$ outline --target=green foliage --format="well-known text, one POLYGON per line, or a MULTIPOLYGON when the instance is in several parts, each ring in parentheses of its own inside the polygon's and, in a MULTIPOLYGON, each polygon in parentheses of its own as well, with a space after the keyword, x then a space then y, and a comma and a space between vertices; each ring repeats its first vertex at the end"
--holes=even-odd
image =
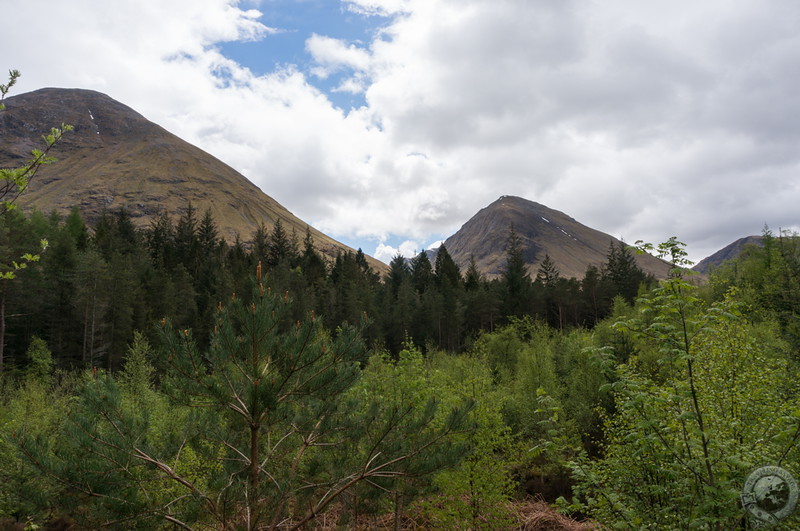
POLYGON ((537 271, 536 280, 540 282, 546 286, 547 285, 558 280, 560 274, 554 261, 546 254, 537 271))
MULTIPOLYGON (((602 523, 616 528, 701 528, 728 529, 744 516, 737 497, 747 473, 757 466, 794 461, 798 425, 797 399, 786 359, 778 342, 762 340, 743 316, 734 292, 709 309, 694 295, 695 289, 681 278, 681 269, 675 268, 671 277, 640 303, 637 317, 619 323, 619 329, 633 338, 644 352, 657 352, 657 357, 645 365, 635 356, 617 368, 619 380, 613 384, 618 414, 608 420, 603 458, 593 461, 583 458, 575 461, 573 468, 585 509, 602 523)), ((660 247, 677 267, 686 264, 680 242, 671 240, 660 247)))
POLYGON ((29 362, 26 373, 27 378, 44 382, 48 382, 52 374, 54 362, 50 351, 45 341, 38 337, 34 336, 26 353, 29 362))
POLYGON ((436 528, 493 529, 507 528, 513 524, 509 503, 518 485, 512 477, 513 470, 519 464, 522 447, 504 420, 502 412, 510 397, 503 388, 494 383, 488 364, 479 357, 455 356, 439 354, 432 361, 431 373, 428 377, 429 384, 440 388, 439 393, 451 401, 465 400, 476 404, 468 415, 475 428, 459 437, 470 447, 470 452, 458 466, 438 473, 433 481, 439 492, 424 504, 426 514, 436 528))
MULTIPOLYGON (((361 354, 356 330, 344 327, 332 341, 321 328, 321 323, 312 317, 293 326, 283 318, 291 308, 288 297, 277 296, 258 284, 250 305, 235 297, 219 310, 209 350, 204 353, 198 350, 189 331, 174 331, 168 324, 163 335, 167 348, 170 371, 169 385, 173 399, 191 406, 205 408, 219 424, 206 433, 212 448, 223 446, 225 450, 223 477, 209 482, 219 491, 207 496, 208 510, 220 522, 239 521, 243 513, 249 516, 246 526, 275 525, 287 516, 287 502, 299 495, 301 486, 320 482, 312 478, 317 471, 312 459, 319 445, 335 444, 338 436, 336 428, 338 402, 335 398, 355 381, 359 371, 354 362, 361 354), (228 501, 222 505, 211 499, 228 501)), ((310 499, 324 487, 321 483, 316 489, 303 489, 310 499)), ((160 462, 154 455, 150 460, 160 462)))
POLYGON ((382 380, 379 363, 361 383, 358 361, 364 355, 358 329, 344 325, 332 336, 313 315, 302 321, 287 320, 292 303, 288 296, 275 295, 260 282, 260 272, 250 301, 235 296, 218 310, 209 349, 199 350, 189 329, 176 330, 166 321, 162 328, 161 391, 154 387, 151 349, 143 335, 135 334, 124 367, 116 377, 102 371, 87 372, 73 402, 65 431, 52 444, 26 428, 17 438, 31 464, 69 487, 81 525, 90 527, 124 525, 131 528, 150 528, 164 523, 256 529, 283 526, 302 527, 346 492, 395 492, 402 497, 412 496, 420 479, 457 461, 463 454, 463 445, 452 438, 469 426, 470 403, 441 407, 442 402, 411 369, 421 358, 394 368, 390 362, 384 369, 395 373, 386 386, 371 385, 382 380))
POLYGON ((0 517, 7 517, 24 522, 40 522, 44 516, 66 512, 68 506, 63 504, 63 486, 38 470, 19 452, 19 438, 23 435, 36 440, 44 455, 49 456, 56 450, 58 438, 66 416, 73 385, 71 378, 37 378, 30 376, 20 383, 15 382, 8 378, 0 379, 0 479, 0 517))
POLYGON ((432 475, 457 463, 468 449, 463 437, 475 427, 470 417, 475 402, 469 397, 454 395, 444 382, 436 379, 435 372, 423 358, 421 352, 413 344, 407 343, 395 361, 386 354, 371 356, 362 377, 348 394, 350 415, 354 418, 354 447, 350 449, 350 459, 366 462, 380 454, 387 464, 389 456, 407 456, 395 464, 393 472, 376 475, 356 490, 351 506, 365 512, 378 512, 385 508, 384 501, 391 500, 398 520, 404 506, 419 494, 430 490, 432 475))
POLYGON ((713 300, 720 300, 731 287, 737 287, 740 300, 745 303, 754 319, 777 322, 779 326, 778 333, 788 341, 795 361, 800 360, 800 236, 789 231, 782 231, 776 236, 765 226, 762 237, 763 246, 752 245, 747 247, 737 259, 726 263, 711 272, 710 293, 713 300))
POLYGON ((142 400, 153 392, 153 382, 155 370, 150 360, 154 356, 150 344, 141 332, 135 331, 124 365, 117 377, 122 392, 133 399, 142 400))
MULTIPOLYGON (((15 201, 26 189, 29 183, 41 166, 53 163, 56 159, 48 154, 53 146, 62 138, 63 134, 71 130, 72 126, 62 124, 61 128, 52 128, 49 134, 43 135, 44 149, 33 149, 32 158, 20 167, 10 168, 0 168, 0 213, 3 217, 15 208, 15 201)), ((23 251, 7 248, 7 243, 2 241, 2 258, 0 258, 0 281, 12 281, 19 272, 27 268, 29 264, 39 261, 39 254, 31 253, 29 246, 23 251), (8 256, 9 251, 13 256, 8 256)), ((4 368, 4 348, 6 339, 5 334, 6 325, 5 316, 7 286, 3 283, 0 299, 0 374, 4 368)), ((6 109, 2 101, 20 76, 19 70, 9 70, 9 82, 0 86, 0 113, 6 109)), ((47 249, 48 243, 46 239, 41 239, 39 243, 40 253, 47 249)), ((9 226, 2 227, 4 241, 9 226)))
POLYGON ((651 280, 636 263, 632 249, 620 241, 619 245, 611 244, 607 256, 607 262, 603 272, 604 277, 610 282, 613 287, 613 291, 620 296, 629 304, 633 304, 642 284, 647 283, 651 280))
POLYGON ((9 71, 9 80, 7 84, 0 84, 0 111, 5 110, 5 106, 2 102, 5 98, 7 94, 10 90, 16 83, 16 82, 21 75, 20 70, 13 69, 9 71))
POLYGON ((524 251, 520 238, 512 226, 509 230, 506 253, 506 265, 503 271, 502 281, 503 297, 502 305, 504 314, 508 316, 521 317, 530 310, 531 279, 525 262, 524 251))

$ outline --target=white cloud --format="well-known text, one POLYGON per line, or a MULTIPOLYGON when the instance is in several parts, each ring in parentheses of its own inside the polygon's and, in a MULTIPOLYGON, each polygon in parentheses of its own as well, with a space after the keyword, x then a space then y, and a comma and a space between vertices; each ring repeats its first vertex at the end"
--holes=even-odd
POLYGON ((378 16, 389 16, 408 11, 413 3, 413 0, 343 0, 343 3, 352 11, 357 13, 378 16))
POLYGON ((335 237, 372 239, 384 259, 397 250, 385 241, 427 241, 456 231, 469 217, 501 195, 519 195, 565 212, 582 222, 619 237, 659 241, 677 234, 699 258, 767 223, 774 228, 797 226, 796 207, 800 200, 796 178, 800 165, 800 91, 795 90, 800 80, 800 4, 792 0, 775 0, 768 9, 755 0, 661 3, 624 0, 590 3, 568 0, 345 0, 342 5, 358 16, 380 15, 388 18, 371 42, 349 42, 326 35, 323 27, 305 41, 311 65, 297 64, 261 76, 221 55, 219 42, 257 41, 267 54, 277 30, 261 23, 254 8, 273 9, 276 3, 215 0, 118 0, 112 8, 97 0, 41 3, 9 0, 0 21, 0 49, 7 50, 8 67, 24 71, 17 92, 48 86, 87 87, 105 92, 235 167, 297 215, 335 237), (319 78, 346 73, 337 90, 365 95, 366 106, 346 112, 337 109, 315 84, 319 78))
POLYGON ((399 255, 407 258, 411 258, 419 254, 422 249, 418 242, 411 240, 406 240, 397 247, 392 246, 381 242, 377 247, 373 256, 378 259, 387 263, 388 263, 394 258, 399 255))
POLYGON ((306 42, 306 48, 318 65, 312 70, 313 74, 321 78, 326 78, 332 73, 344 68, 360 71, 368 69, 371 60, 367 51, 352 44, 348 44, 341 40, 314 34, 306 42))

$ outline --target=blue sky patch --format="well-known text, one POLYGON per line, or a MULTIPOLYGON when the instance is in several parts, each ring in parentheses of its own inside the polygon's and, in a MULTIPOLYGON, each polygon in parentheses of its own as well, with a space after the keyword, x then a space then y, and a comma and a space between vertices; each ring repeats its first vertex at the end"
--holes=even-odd
POLYGON ((258 42, 228 42, 217 45, 222 54, 248 68, 256 75, 263 75, 291 65, 306 76, 308 82, 325 93, 332 103, 345 111, 365 105, 364 95, 336 90, 352 73, 345 69, 334 72, 324 79, 315 76, 311 71, 316 66, 311 55, 306 49, 306 41, 314 34, 343 40, 350 44, 367 47, 381 27, 387 23, 387 17, 369 16, 348 10, 343 3, 329 0, 275 0, 263 3, 258 8, 263 14, 258 21, 278 32, 266 35, 258 42))

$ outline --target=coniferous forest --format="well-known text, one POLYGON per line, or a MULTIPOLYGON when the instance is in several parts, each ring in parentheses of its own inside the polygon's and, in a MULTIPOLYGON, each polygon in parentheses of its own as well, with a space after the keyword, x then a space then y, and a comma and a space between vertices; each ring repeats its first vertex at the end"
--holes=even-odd
POLYGON ((510 227, 503 276, 487 281, 473 266, 462 272, 442 246, 432 264, 424 252, 410 261, 396 256, 383 279, 369 268, 362 252, 340 254, 331 262, 317 252, 308 234, 287 233, 279 223, 229 244, 220 238, 213 217, 187 206, 177 220, 161 215, 145 230, 136 229, 126 211, 109 212, 88 228, 76 209, 67 217, 9 210, 0 217, 0 251, 5 269, 0 296, 0 519, 6 527, 253 529, 336 527, 364 528, 509 529, 513 528, 732 529, 749 525, 740 497, 746 476, 761 465, 799 469, 800 401, 796 384, 800 351, 800 240, 793 234, 764 232, 764 247, 753 247, 700 282, 690 274, 683 245, 674 238, 650 250, 674 264, 670 277, 657 281, 636 267, 632 248, 610 244, 605 265, 589 268, 582 279, 563 278, 549 258, 536 272, 527 271, 517 237, 510 227), (48 249, 20 262, 43 239, 48 249))
MULTIPOLYGON (((639 243, 635 252, 653 252, 673 266, 666 279, 654 279, 636 266, 633 248, 611 242, 604 265, 588 267, 582 279, 564 278, 548 255, 534 274, 526 268, 521 241, 509 226, 504 270, 500 278, 484 279, 473 262, 463 272, 442 245, 432 263, 425 252, 410 260, 397 255, 383 277, 371 270, 361 250, 326 259, 315 248, 311 234, 288 233, 279 221, 231 243, 221 239, 214 218, 187 205, 176 220, 163 213, 141 231, 125 210, 106 212, 89 228, 75 207, 68 216, 22 213, 13 204, 68 127, 53 128, 28 164, 1 172, 0 203, 0 529, 419 529, 743 529, 775 524, 798 527, 796 474, 800 457, 800 398, 797 384, 800 355, 800 236, 764 229, 763 245, 750 247, 703 278, 693 278, 684 245, 674 237, 656 246, 639 243)), ((0 109, 19 73, 12 70, 8 85, 0 85, 0 109)))

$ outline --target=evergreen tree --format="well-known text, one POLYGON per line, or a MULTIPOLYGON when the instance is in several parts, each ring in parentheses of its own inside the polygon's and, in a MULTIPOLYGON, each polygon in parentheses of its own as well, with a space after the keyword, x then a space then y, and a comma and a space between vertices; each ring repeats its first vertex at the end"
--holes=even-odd
POLYGON ((78 250, 84 250, 89 240, 89 235, 88 230, 80 214, 78 207, 72 207, 69 214, 66 219, 64 225, 65 230, 69 234, 78 250))
POLYGON ((526 265, 521 241, 512 224, 509 230, 509 234, 506 247, 506 264, 502 274, 502 309, 504 317, 521 316, 529 312, 530 308, 531 287, 532 283, 526 265))
POLYGON ((295 261, 297 254, 296 246, 292 239, 286 232, 280 219, 277 219, 269 236, 267 243, 267 248, 266 265, 271 268, 274 269, 281 265, 286 268, 295 261))
POLYGON ((477 399, 473 396, 454 395, 443 385, 435 380, 435 373, 426 363, 420 350, 407 341, 395 359, 385 355, 376 355, 371 357, 362 377, 349 394, 355 399, 354 410, 362 422, 366 420, 364 433, 354 447, 356 460, 361 461, 377 446, 383 446, 386 452, 409 456, 395 467, 398 473, 373 478, 355 488, 354 506, 364 512, 376 513, 388 502, 394 507, 394 527, 399 529, 405 506, 415 497, 430 490, 431 475, 448 468, 458 462, 469 449, 463 439, 474 431, 475 424, 470 417, 477 399), (403 418, 403 429, 392 429, 399 418, 403 418))
POLYGON ((196 269, 194 273, 194 286, 197 297, 198 321, 194 326, 199 341, 204 344, 209 335, 209 328, 217 302, 223 297, 220 282, 222 274, 224 241, 219 237, 217 226, 212 216, 210 209, 207 209, 199 225, 197 237, 198 253, 196 269))
MULTIPOLYGON (((0 215, 4 218, 16 208, 15 201, 26 189, 40 168, 55 161, 55 158, 47 153, 61 140, 63 134, 73 129, 71 125, 62 124, 61 128, 51 128, 49 133, 43 135, 44 149, 33 149, 31 153, 32 157, 21 166, 12 168, 0 168, 0 215)), ((6 306, 8 291, 8 281, 13 280, 17 272, 25 268, 29 264, 39 260, 39 255, 34 253, 45 250, 49 244, 46 239, 39 240, 38 245, 33 244, 18 254, 10 243, 7 232, 9 226, 2 225, 0 231, 0 375, 4 368, 6 333, 6 306), (12 256, 8 256, 9 251, 15 252, 12 256)), ((4 99, 21 75, 20 71, 12 68, 9 72, 9 82, 0 85, 0 113, 5 110, 4 99)))
POLYGON ((443 348, 452 352, 460 350, 463 318, 463 306, 460 299, 462 279, 459 268, 448 252, 445 246, 441 244, 436 257, 434 276, 440 300, 438 318, 438 344, 443 348))
POLYGON ((614 295, 621 295, 631 305, 639 293, 640 285, 647 280, 647 276, 644 272, 636 263, 632 250, 621 241, 617 246, 612 240, 607 256, 607 262, 603 272, 606 279, 610 282, 614 289, 614 295))
POLYGON ((600 270, 594 265, 588 266, 581 283, 580 289, 581 293, 581 325, 592 327, 606 316, 606 304, 604 295, 602 291, 602 280, 600 270))
POLYGON ((253 235, 252 244, 252 255, 254 264, 260 262, 263 264, 268 264, 270 232, 262 221, 258 225, 253 235))
POLYGON ((410 268, 413 284, 416 291, 421 294, 425 292, 431 285, 433 278, 433 268, 425 250, 410 260, 410 268))
POLYGON ((129 255, 136 253, 139 249, 139 236, 134 226, 129 211, 123 207, 115 212, 103 212, 95 227, 95 232, 92 239, 96 248, 102 255, 105 260, 109 261, 113 254, 129 255))
MULTIPOLYGON (((28 220, 17 210, 9 210, 0 217, 0 373, 3 372, 7 356, 5 350, 6 344, 9 340, 7 326, 8 305, 16 300, 21 302, 21 296, 24 292, 23 275, 30 272, 28 266, 39 261, 39 255, 33 255, 25 251, 36 248, 36 236, 28 220)), ((16 349, 17 356, 21 355, 25 348, 25 342, 16 349)), ((42 248, 46 248, 46 239, 43 244, 42 248)))
POLYGON ((112 294, 108 287, 112 277, 107 262, 99 252, 90 246, 86 251, 78 255, 75 274, 76 288, 74 301, 75 308, 82 326, 82 340, 80 360, 84 367, 92 367, 97 366, 103 354, 107 353, 108 344, 103 341, 105 326, 104 319, 112 294))
POLYGON ((81 345, 80 325, 73 307, 76 290, 76 269, 79 251, 84 251, 89 244, 85 227, 73 209, 64 226, 59 228, 52 237, 48 238, 50 245, 47 252, 42 256, 43 283, 44 287, 42 295, 37 301, 38 308, 32 310, 39 315, 42 321, 39 325, 49 342, 55 358, 61 365, 73 365, 78 361, 76 357, 81 345))
POLYGON ((115 370, 121 368, 123 356, 127 346, 131 340, 134 330, 143 328, 151 323, 145 321, 144 316, 146 312, 141 294, 138 261, 143 258, 144 253, 125 256, 115 254, 108 264, 108 276, 103 286, 109 291, 105 298, 107 302, 105 313, 102 318, 103 325, 102 329, 105 358, 105 366, 110 370, 115 370))
POLYGON ((458 288, 462 280, 459 268, 449 253, 444 245, 441 245, 437 253, 434 270, 436 282, 440 286, 448 286, 453 289, 458 288))
POLYGON ((319 290, 324 283, 327 276, 327 266, 325 261, 316 249, 314 245, 314 241, 311 235, 310 227, 307 226, 305 236, 303 242, 303 250, 300 259, 300 264, 308 286, 312 286, 315 290, 319 290))
POLYGON ((28 366, 26 369, 26 376, 42 382, 47 382, 53 371, 54 363, 51 352, 44 340, 36 336, 34 336, 26 353, 28 360, 28 366))
POLYGON ((466 291, 473 291, 478 289, 483 279, 482 275, 478 270, 474 255, 470 255, 470 259, 464 280, 464 286, 466 291))
POLYGON ((390 270, 385 281, 389 284, 393 297, 397 297, 398 291, 403 282, 410 278, 410 268, 408 262, 405 257, 398 253, 391 259, 389 266, 390 270))
POLYGON ((160 270, 167 271, 172 269, 175 264, 175 252, 174 241, 175 237, 174 228, 171 219, 164 211, 151 221, 149 230, 146 233, 146 242, 152 264, 160 270))
MULTIPOLYGON (((138 334, 119 380, 101 371, 87 377, 72 404, 68 429, 57 453, 50 453, 46 440, 23 429, 16 435, 21 447, 32 463, 81 494, 81 510, 75 513, 82 527, 152 527, 167 525, 248 529, 302 529, 342 495, 359 487, 386 489, 399 482, 437 470, 461 456, 461 446, 453 444, 452 436, 468 428, 469 403, 442 409, 436 396, 417 397, 397 392, 397 400, 368 386, 349 392, 360 376, 359 362, 365 350, 357 328, 342 326, 331 336, 312 315, 297 323, 287 319, 293 301, 287 296, 273 293, 261 282, 260 267, 250 302, 235 296, 219 309, 209 350, 200 351, 190 330, 176 330, 167 322, 162 326, 164 395, 153 389, 146 345, 138 334)), ((390 380, 389 388, 399 392, 398 380, 390 380)))
POLYGON ((536 280, 546 286, 557 281, 560 277, 560 273, 555 263, 548 254, 545 254, 545 258, 540 265, 537 272, 536 280))
POLYGON ((177 262, 183 265, 189 272, 193 273, 196 269, 199 250, 199 243, 198 238, 196 212, 190 201, 182 211, 175 228, 174 243, 176 258, 177 262))
POLYGON ((412 285, 410 266, 407 259, 398 253, 392 259, 389 265, 389 270, 380 293, 382 310, 380 317, 385 343, 390 352, 395 353, 400 351, 404 343, 412 332, 412 324, 417 304, 417 294, 412 285))

